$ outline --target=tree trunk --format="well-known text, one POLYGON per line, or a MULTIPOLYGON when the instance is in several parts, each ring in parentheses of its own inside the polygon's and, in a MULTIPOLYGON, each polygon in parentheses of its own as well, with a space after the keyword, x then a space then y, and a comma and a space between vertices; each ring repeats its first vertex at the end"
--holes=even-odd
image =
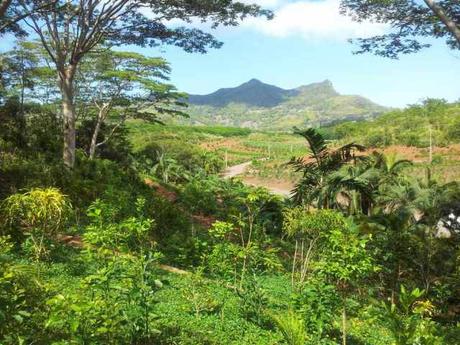
POLYGON ((292 266, 291 279, 291 283, 293 289, 295 285, 295 276, 296 262, 298 247, 298 241, 296 238, 295 244, 295 248, 293 260, 292 266))
POLYGON ((4 17, 11 3, 11 0, 1 0, 0 3, 0 19, 4 17))
POLYGON ((109 104, 106 103, 101 106, 96 106, 99 108, 99 112, 97 118, 96 123, 91 140, 89 151, 89 156, 90 160, 94 159, 95 154, 97 146, 98 146, 97 140, 100 130, 101 126, 105 119, 107 115, 109 108, 109 104))
POLYGON ((63 161, 65 166, 71 170, 74 166, 75 160, 76 138, 76 115, 74 101, 74 78, 76 69, 76 65, 71 65, 58 72, 62 103, 62 113, 64 125, 63 135, 64 139, 63 152, 63 161))
POLYGON ((93 133, 90 145, 89 152, 89 159, 92 160, 94 159, 96 149, 97 145, 97 140, 99 133, 102 121, 100 116, 98 116, 95 127, 93 133))
POLYGON ((426 4, 431 10, 443 23, 447 28, 448 30, 454 37, 460 46, 460 30, 459 23, 456 23, 446 12, 435 0, 423 0, 426 4))

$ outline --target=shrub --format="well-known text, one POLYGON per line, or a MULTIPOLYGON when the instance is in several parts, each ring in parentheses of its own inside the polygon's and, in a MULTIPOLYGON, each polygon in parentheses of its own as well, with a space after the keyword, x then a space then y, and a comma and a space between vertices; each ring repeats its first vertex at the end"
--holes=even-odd
POLYGON ((19 344, 31 339, 32 334, 38 335, 40 326, 35 323, 32 313, 33 310, 38 310, 44 307, 44 302, 43 297, 47 295, 42 283, 33 273, 29 267, 23 264, 15 263, 13 253, 13 244, 8 236, 0 236, 0 344, 19 344))
POLYGON ((102 248, 125 251, 132 250, 139 250, 143 248, 148 248, 153 246, 150 235, 154 227, 154 220, 143 217, 143 208, 146 200, 138 198, 136 202, 136 215, 127 218, 120 221, 115 221, 115 216, 118 210, 114 209, 111 205, 105 203, 98 199, 88 208, 87 215, 90 220, 90 224, 85 228, 84 239, 88 244, 102 248))
POLYGON ((27 236, 32 240, 35 259, 39 259, 46 254, 45 240, 50 239, 60 230, 62 229, 67 219, 71 206, 66 196, 61 193, 58 189, 54 188, 39 189, 37 188, 25 193, 12 195, 5 200, 2 205, 2 213, 4 217, 4 221, 10 233, 18 240, 23 234, 27 236))
POLYGON ((301 317, 291 310, 283 314, 275 315, 274 314, 273 318, 277 326, 283 335, 286 344, 291 345, 304 345, 307 339, 307 335, 305 329, 304 323, 301 317))
POLYGON ((116 344, 142 344, 149 343, 149 339, 159 332, 150 326, 154 318, 155 292, 164 285, 154 276, 154 265, 157 259, 155 255, 147 256, 135 256, 128 254, 105 253, 105 251, 97 251, 95 256, 88 256, 89 263, 98 262, 98 268, 91 274, 76 282, 71 288, 56 294, 47 301, 49 316, 45 326, 55 340, 63 341, 67 343, 116 344))

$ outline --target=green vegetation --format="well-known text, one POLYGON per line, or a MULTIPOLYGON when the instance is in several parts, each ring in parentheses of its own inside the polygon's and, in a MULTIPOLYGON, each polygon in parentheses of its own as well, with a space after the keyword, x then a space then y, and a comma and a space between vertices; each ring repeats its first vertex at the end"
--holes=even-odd
MULTIPOLYGON (((375 154, 357 159, 336 160, 350 155, 355 145, 329 152, 321 133, 311 129, 296 137, 288 134, 254 133, 234 128, 166 126, 131 120, 91 161, 83 149, 78 151, 76 168, 71 172, 63 168, 55 142, 59 140, 59 131, 42 131, 43 125, 51 128, 55 120, 44 106, 26 106, 28 116, 21 123, 14 118, 14 98, 3 106, 4 125, 1 135, 2 216, 0 243, 0 318, 0 342, 4 344, 30 343, 121 344, 383 344, 456 344, 458 333, 455 295, 459 279, 455 263, 458 259, 458 185, 410 177, 411 164, 375 154), (309 182, 322 193, 307 194, 289 201, 273 195, 262 188, 251 188, 235 180, 222 180, 217 175, 223 168, 224 149, 211 152, 219 142, 237 142, 236 152, 247 150, 249 157, 264 157, 269 137, 271 159, 283 159, 291 155, 307 156, 309 146, 319 165, 302 166, 320 174, 309 182), (451 237, 438 236, 439 221, 451 237), (34 134, 23 137, 19 128, 34 134), (327 202, 321 201, 320 194, 327 196, 327 202)), ((286 164, 279 169, 291 170, 286 164)))
MULTIPOLYGON (((21 1, 21 10, 12 10, 17 1, 1 1, 0 30, 27 35, 19 24, 10 20, 24 15, 40 41, 22 42, 1 56, 0 123, 0 344, 159 344, 362 345, 457 345, 460 337, 460 183, 454 178, 438 178, 440 163, 457 164, 447 153, 438 153, 433 146, 458 144, 458 105, 434 100, 366 122, 338 124, 324 128, 296 129, 294 133, 262 132, 230 127, 196 127, 160 124, 167 115, 183 115, 182 95, 166 82, 170 68, 164 59, 111 50, 102 44, 172 44, 194 53, 221 46, 212 36, 196 29, 165 27, 164 19, 190 21, 197 19, 215 24, 236 25, 247 16, 272 16, 258 6, 228 1, 113 1, 107 2, 21 1), (248 186, 239 179, 220 177, 226 165, 250 161, 248 174, 297 180, 292 198, 281 197, 264 188, 248 186), (367 150, 359 141, 374 147, 401 144, 424 147, 422 162, 367 150), (377 137, 380 130, 390 135, 377 137)), ((359 97, 337 95, 329 81, 292 90, 283 90, 252 80, 244 96, 249 103, 261 87, 266 93, 259 98, 256 111, 270 104, 270 116, 259 113, 257 118, 281 129, 281 116, 288 107, 297 114, 283 125, 366 114, 381 108, 359 97)), ((224 104, 234 118, 213 119, 214 123, 254 125, 251 111, 244 123, 233 99, 243 95, 222 89, 213 104, 224 104)))
POLYGON ((445 146, 453 143, 457 143, 460 139, 460 103, 454 103, 450 104, 442 100, 429 99, 418 105, 414 105, 402 110, 395 110, 378 117, 371 121, 350 122, 346 122, 325 128, 327 135, 331 138, 343 140, 354 140, 362 143, 370 147, 383 147, 391 145, 403 145, 427 148, 430 144, 430 136, 433 146, 445 146))

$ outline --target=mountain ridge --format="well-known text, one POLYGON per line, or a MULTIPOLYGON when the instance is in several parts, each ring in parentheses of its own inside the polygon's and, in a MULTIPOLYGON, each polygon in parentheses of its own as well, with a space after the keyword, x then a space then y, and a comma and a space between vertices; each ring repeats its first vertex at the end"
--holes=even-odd
POLYGON ((265 83, 255 78, 250 79, 250 80, 235 87, 221 88, 211 93, 202 95, 190 94, 189 97, 190 104, 203 105, 224 106, 230 103, 240 103, 255 106, 268 107, 277 105, 283 101, 285 97, 294 96, 300 94, 303 90, 310 89, 317 86, 329 87, 337 96, 338 94, 335 90, 331 81, 327 79, 323 81, 300 86, 292 89, 285 89, 271 84, 265 83), (250 99, 254 95, 263 98, 261 99, 250 99), (263 101, 271 97, 273 98, 268 103, 263 101))
POLYGON ((389 109, 375 103, 364 97, 357 95, 343 95, 336 91, 332 82, 328 79, 318 82, 304 85, 291 89, 285 89, 266 83, 254 78, 235 87, 221 88, 211 93, 203 95, 189 95, 189 107, 188 112, 191 116, 189 120, 191 124, 235 126, 240 127, 247 127, 255 129, 267 129, 280 130, 289 129, 293 126, 315 126, 339 120, 353 120, 371 118, 379 115, 389 109))

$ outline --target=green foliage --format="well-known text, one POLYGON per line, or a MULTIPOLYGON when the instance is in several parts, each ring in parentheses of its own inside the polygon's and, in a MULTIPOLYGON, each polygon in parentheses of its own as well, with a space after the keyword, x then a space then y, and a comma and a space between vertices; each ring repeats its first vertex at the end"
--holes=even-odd
POLYGON ((304 345, 308 337, 307 336, 303 320, 294 312, 291 310, 283 314, 273 316, 274 321, 282 333, 286 344, 291 345, 304 345))
POLYGON ((452 49, 458 49, 460 42, 460 37, 458 33, 458 16, 455 12, 458 4, 454 1, 445 1, 438 3, 427 2, 424 4, 416 2, 399 2, 375 1, 371 2, 360 0, 342 0, 341 5, 341 10, 355 20, 361 22, 378 18, 379 22, 391 25, 391 29, 382 34, 378 34, 373 36, 354 40, 358 45, 360 50, 356 53, 371 53, 381 56, 395 59, 401 55, 414 53, 431 46, 427 38, 445 39, 448 46, 452 49), (405 15, 409 15, 408 19, 405 15))
MULTIPOLYGON (((94 123, 79 122, 79 147, 76 169, 68 172, 60 163, 61 123, 55 111, 56 104, 28 104, 25 124, 18 122, 19 103, 13 100, 1 109, 0 195, 3 200, 0 245, 0 343, 7 345, 22 343, 53 344, 278 344, 337 344, 340 340, 353 344, 455 344, 459 333, 455 326, 458 283, 458 242, 456 217, 459 210, 458 184, 437 184, 428 172, 424 181, 412 177, 414 165, 395 156, 377 153, 355 160, 348 155, 351 145, 335 151, 338 143, 328 141, 331 128, 305 133, 303 138, 283 133, 250 132, 246 129, 146 125, 136 120, 127 121, 126 133, 120 132, 98 150, 101 157, 90 160, 85 154, 94 123), (249 187, 237 179, 223 180, 216 175, 223 169, 224 156, 229 163, 254 160, 247 174, 296 178, 300 174, 286 170, 285 161, 291 156, 304 157, 305 139, 314 152, 311 159, 321 162, 314 167, 324 169, 324 194, 330 201, 322 210, 297 206, 260 188, 249 187), (38 250, 34 243, 43 235, 44 250, 38 250), (439 236, 441 223, 450 237, 439 236), (24 124, 28 135, 19 135, 24 124), (33 260, 46 254, 47 260, 33 260), (388 300, 394 303, 383 304, 377 301, 388 300)), ((429 118, 435 139, 439 133, 435 118, 451 112, 451 105, 434 102, 412 110, 429 118)), ((100 139, 110 134, 112 122, 108 121, 100 139)), ((114 108, 114 121, 121 114, 114 108)), ((349 128, 342 123, 333 128, 349 128)), ((410 127, 410 136, 418 129, 410 127)), ((382 146, 393 139, 386 137, 382 146)))
POLYGON ((133 256, 129 254, 114 255, 100 251, 96 258, 88 257, 92 260, 99 259, 99 267, 91 274, 82 279, 78 285, 68 291, 58 293, 47 301, 49 316, 45 324, 47 330, 58 335, 59 340, 80 343, 94 342, 127 343, 141 343, 146 341, 157 331, 151 328, 151 324, 155 316, 153 309, 155 303, 154 294, 163 284, 154 277, 152 266, 156 260, 154 256, 133 256))
POLYGON ((48 188, 46 189, 32 189, 31 191, 21 194, 15 194, 8 197, 2 204, 1 208, 5 226, 7 233, 11 233, 15 238, 19 239, 24 235, 30 238, 33 244, 33 255, 37 260, 45 256, 47 252, 45 240, 51 240, 56 233, 63 228, 69 214, 71 207, 67 197, 58 190, 54 188, 48 188))
POLYGON ((288 164, 293 166, 294 170, 302 173, 302 177, 295 187, 294 192, 294 201, 299 204, 314 205, 319 208, 329 208, 334 207, 337 203, 337 196, 340 189, 336 184, 334 178, 330 177, 349 162, 356 161, 355 156, 356 152, 364 151, 364 146, 352 142, 335 149, 330 149, 321 133, 313 128, 309 128, 305 130, 295 129, 295 133, 303 137, 307 142, 309 150, 309 155, 308 160, 303 157, 293 157, 288 164))
POLYGON ((434 312, 434 305, 429 300, 420 300, 425 292, 417 288, 409 291, 401 284, 400 292, 397 302, 383 303, 384 309, 383 319, 388 323, 388 327, 392 334, 396 345, 429 344, 437 345, 443 343, 442 339, 435 334, 435 327, 429 316, 434 312))
POLYGON ((198 271, 199 272, 194 273, 190 280, 190 284, 185 287, 182 293, 185 299, 189 304, 189 308, 191 313, 193 313, 196 317, 200 317, 200 315, 208 313, 214 313, 218 312, 221 307, 220 302, 215 299, 207 281, 202 275, 202 272, 198 271))
POLYGON ((353 140, 364 144, 370 147, 383 147, 391 145, 403 145, 421 147, 429 147, 430 127, 431 127, 433 145, 440 146, 458 142, 457 130, 459 121, 459 103, 447 103, 446 101, 434 99, 428 99, 419 104, 410 106, 402 110, 394 110, 384 114, 370 121, 349 122, 345 122, 324 128, 327 134, 333 138, 345 141, 353 140))
POLYGON ((223 162, 221 158, 215 154, 204 150, 195 145, 185 146, 175 143, 166 141, 161 143, 152 143, 145 146, 137 155, 139 164, 144 171, 148 174, 159 178, 165 183, 179 183, 190 180, 191 176, 200 174, 205 176, 218 173, 223 167, 223 162))
POLYGON ((230 241, 235 229, 233 225, 234 224, 216 221, 209 230, 213 243, 212 249, 203 257, 203 263, 207 271, 212 275, 219 276, 228 280, 232 280, 236 283, 237 275, 241 270, 244 254, 244 249, 239 245, 230 241))
POLYGON ((34 274, 30 268, 23 264, 14 262, 13 244, 10 237, 6 236, 0 236, 0 342, 7 344, 15 344, 23 342, 34 332, 37 326, 33 321, 33 317, 31 311, 35 308, 39 307, 39 302, 41 297, 45 292, 41 283, 34 274))
POLYGON ((145 199, 137 199, 135 208, 137 215, 118 221, 115 220, 117 210, 110 205, 106 204, 97 199, 88 209, 87 215, 91 223, 85 228, 84 239, 87 244, 101 248, 124 251, 134 251, 139 249, 152 247, 151 239, 151 235, 154 228, 154 220, 145 218, 143 211, 145 203, 145 199))
POLYGON ((374 266, 372 256, 367 252, 366 247, 370 237, 360 235, 358 227, 349 220, 345 220, 341 214, 337 214, 329 213, 328 216, 335 218, 333 221, 341 225, 339 226, 330 227, 326 233, 322 233, 323 238, 322 243, 322 253, 321 258, 317 265, 316 269, 341 288, 347 289, 350 284, 359 284, 359 281, 378 268, 374 266))
POLYGON ((242 313, 247 320, 255 323, 263 327, 267 327, 271 326, 270 316, 268 314, 268 310, 270 303, 269 295, 256 279, 256 277, 246 280, 242 289, 236 290, 241 299, 241 304, 240 304, 242 313))
POLYGON ((319 339, 329 332, 330 332, 333 327, 333 321, 337 311, 341 303, 340 299, 334 286, 319 278, 320 279, 309 279, 307 283, 294 297, 294 304, 299 313, 305 321, 305 326, 309 334, 319 339))
MULTIPOLYGON (((105 142, 104 145, 98 146, 98 157, 118 162, 125 164, 129 164, 131 157, 131 145, 128 139, 128 130, 126 125, 121 125, 112 134, 112 126, 102 122, 98 138, 98 142, 105 142), (104 141, 109 138, 110 136, 110 140, 104 141)), ((91 139, 95 125, 96 119, 88 119, 81 122, 78 128, 77 147, 89 153, 91 139)))

